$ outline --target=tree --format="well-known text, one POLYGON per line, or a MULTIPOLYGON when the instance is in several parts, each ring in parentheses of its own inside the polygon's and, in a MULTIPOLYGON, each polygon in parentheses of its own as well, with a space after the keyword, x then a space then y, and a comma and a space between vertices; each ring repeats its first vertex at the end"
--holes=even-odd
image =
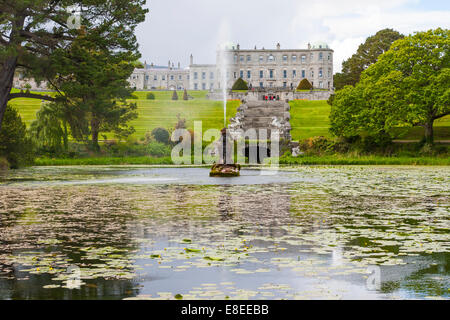
POLYGON ((355 85, 360 79, 361 73, 377 61, 378 57, 385 52, 388 51, 393 42, 404 37, 398 32, 392 29, 384 29, 379 31, 373 36, 366 39, 365 43, 361 44, 353 56, 342 63, 342 73, 337 73, 334 77, 334 85, 337 90, 341 89, 346 85, 355 85))
POLYGON ((248 90, 248 87, 247 82, 245 82, 242 78, 238 78, 235 82, 232 87, 232 90, 248 90))
POLYGON ((390 50, 379 57, 378 61, 361 74, 361 80, 355 87, 349 86, 336 92, 330 117, 331 123, 331 130, 335 135, 347 136, 357 134, 364 131, 374 135, 388 133, 392 134, 392 127, 424 126, 424 139, 427 144, 433 144, 433 124, 435 120, 450 114, 450 41, 450 31, 446 29, 437 29, 424 32, 419 32, 394 42, 390 50))
POLYGON ((188 94, 186 89, 184 89, 183 98, 183 100, 188 100, 189 99, 188 94))
POLYGON ((31 123, 30 130, 34 141, 37 147, 46 151, 49 151, 53 153, 60 153, 63 151, 68 152, 68 135, 69 137, 68 128, 67 115, 63 105, 55 103, 44 103, 36 115, 36 120, 31 123))
POLYGON ((311 83, 305 78, 306 79, 302 79, 299 84, 297 88, 297 90, 309 90, 313 89, 313 87, 311 83))
MULTIPOLYGON (((55 84, 55 79, 60 77, 60 70, 54 66, 52 62, 54 54, 69 47, 75 39, 84 33, 87 41, 97 43, 105 49, 112 51, 137 51, 137 46, 134 31, 138 23, 144 21, 147 10, 142 8, 146 0, 116 0, 112 1, 56 0, 13 0, 0 0, 0 129, 7 103, 12 99, 21 97, 36 98, 52 101, 56 98, 27 92, 11 93, 15 71, 19 67, 25 71, 27 77, 31 77, 38 81, 46 80, 50 85, 51 89, 60 90, 55 84), (82 13, 75 17, 80 17, 81 29, 75 25, 73 13, 68 10, 69 6, 73 6, 82 13)), ((76 62, 77 57, 68 57, 66 64, 76 62)))
POLYGON ((147 96, 146 96, 148 100, 155 100, 155 95, 151 92, 147 93, 147 96))
POLYGON ((58 85, 65 96, 60 99, 67 109, 77 111, 79 115, 70 122, 73 137, 79 140, 87 140, 85 136, 90 135, 93 148, 99 150, 98 139, 100 132, 113 132, 119 136, 126 136, 134 132, 134 128, 127 125, 128 121, 137 117, 136 104, 127 101, 132 95, 133 90, 129 86, 128 79, 134 69, 134 62, 138 53, 131 50, 121 52, 105 50, 101 43, 94 43, 81 36, 73 41, 70 48, 58 52, 53 59, 53 64, 59 68, 64 77, 58 85), (71 58, 76 56, 76 62, 66 63, 71 58))
POLYGON ((173 91, 172 100, 178 100, 178 95, 176 90, 173 91))
POLYGON ((154 128, 151 133, 154 138, 156 141, 161 143, 168 144, 169 142, 170 136, 169 131, 163 128, 154 128))
POLYGON ((16 109, 15 109, 8 105, 5 111, 4 118, 5 121, 3 126, 0 130, 0 155, 6 158, 12 168, 17 168, 24 165, 33 163, 34 157, 33 144, 27 133, 25 123, 22 122, 21 118, 16 109))

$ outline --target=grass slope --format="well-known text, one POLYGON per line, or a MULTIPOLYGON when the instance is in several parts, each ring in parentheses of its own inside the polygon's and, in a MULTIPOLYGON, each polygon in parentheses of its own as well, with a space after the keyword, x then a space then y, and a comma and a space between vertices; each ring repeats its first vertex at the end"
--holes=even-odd
MULTIPOLYGON (((192 130, 194 121, 202 121, 204 131, 210 128, 222 129, 223 125, 223 103, 219 101, 211 101, 206 99, 207 91, 187 91, 195 99, 186 101, 182 100, 183 91, 178 91, 179 100, 171 101, 173 91, 153 91, 156 100, 146 100, 147 92, 134 92, 138 99, 134 100, 138 107, 138 118, 130 123, 136 130, 134 137, 139 138, 144 136, 146 132, 158 127, 173 128, 177 120, 177 114, 186 119, 188 128, 192 130)), ((292 140, 299 140, 316 136, 329 136, 329 114, 331 109, 326 101, 312 101, 296 100, 290 102, 291 112, 292 140)), ((36 113, 40 108, 41 100, 23 98, 11 100, 10 104, 16 108, 28 126, 35 118, 36 113)), ((450 140, 450 116, 435 121, 435 140, 450 140)), ((419 140, 423 135, 423 128, 417 127, 408 130, 398 139, 411 140, 419 140)), ((240 101, 227 101, 227 119, 234 116, 240 101)), ((108 139, 114 138, 112 134, 107 134, 108 139)))

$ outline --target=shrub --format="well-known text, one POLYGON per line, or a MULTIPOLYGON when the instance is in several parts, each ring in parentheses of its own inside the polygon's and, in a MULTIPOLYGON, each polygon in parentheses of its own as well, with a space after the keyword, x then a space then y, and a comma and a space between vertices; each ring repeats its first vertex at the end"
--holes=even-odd
POLYGON ((171 154, 171 147, 165 144, 157 142, 153 142, 146 146, 146 155, 156 157, 161 157, 170 156, 171 154))
POLYGON ((9 164, 6 158, 2 157, 0 157, 0 171, 3 171, 8 169, 9 168, 9 164))
POLYGON ((155 96, 152 92, 148 92, 150 93, 147 93, 147 99, 150 100, 155 100, 155 96))
POLYGON ((183 98, 183 100, 188 100, 189 99, 188 94, 186 89, 184 89, 183 98))
POLYGON ((173 91, 172 100, 178 100, 178 95, 176 90, 173 91))
POLYGON ((164 144, 168 144, 169 142, 169 138, 170 136, 168 130, 167 130, 163 128, 156 128, 152 130, 152 135, 156 141, 164 144))
POLYGON ((33 145, 32 141, 28 136, 25 123, 23 123, 19 114, 15 109, 8 105, 5 111, 2 126, 0 133, 0 155, 6 158, 9 163, 11 168, 17 168, 24 165, 31 164, 34 162, 35 155, 33 149, 33 145))
POLYGON ((297 88, 297 90, 309 90, 313 89, 313 87, 309 81, 306 79, 302 79, 297 88))
POLYGON ((238 78, 234 84, 233 83, 232 90, 248 90, 248 86, 247 82, 245 82, 242 78, 238 78))

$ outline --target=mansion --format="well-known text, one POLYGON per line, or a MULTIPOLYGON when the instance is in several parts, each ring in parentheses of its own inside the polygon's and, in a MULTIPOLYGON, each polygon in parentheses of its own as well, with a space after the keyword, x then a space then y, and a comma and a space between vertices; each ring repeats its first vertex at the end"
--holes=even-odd
MULTIPOLYGON (((308 44, 307 49, 282 49, 279 43, 275 49, 241 49, 239 45, 228 44, 216 53, 216 64, 195 64, 193 56, 190 56, 190 65, 186 68, 181 68, 180 63, 175 64, 169 61, 167 66, 160 66, 144 63, 144 67, 135 69, 129 79, 130 86, 138 90, 207 90, 211 91, 223 89, 224 82, 229 90, 238 78, 242 78, 253 88, 278 88, 295 89, 302 79, 308 79, 314 88, 333 90, 333 50, 325 43, 317 43, 312 45, 308 44)), ((32 79, 25 78, 22 72, 17 72, 14 78, 14 87, 20 89, 28 89, 36 91, 48 91, 47 82, 38 83, 32 79)))
POLYGON ((135 70, 129 80, 131 86, 139 90, 159 89, 164 90, 220 90, 224 82, 229 90, 238 78, 243 78, 252 88, 288 88, 295 89, 302 79, 308 79, 314 88, 333 90, 333 50, 325 43, 317 43, 312 45, 308 44, 308 49, 282 49, 279 43, 275 49, 241 49, 239 45, 228 45, 222 50, 217 50, 216 64, 195 64, 191 54, 189 67, 182 69, 179 62, 176 67, 169 61, 168 66, 159 66, 144 64, 144 68, 135 70), (226 71, 226 75, 220 73, 226 71))

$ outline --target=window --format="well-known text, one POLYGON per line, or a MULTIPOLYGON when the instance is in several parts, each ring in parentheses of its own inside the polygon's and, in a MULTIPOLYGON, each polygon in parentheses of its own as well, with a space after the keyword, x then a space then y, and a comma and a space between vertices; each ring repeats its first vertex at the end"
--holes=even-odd
POLYGON ((206 83, 202 83, 202 90, 206 90, 206 83))
POLYGON ((149 80, 149 76, 147 74, 145 77, 145 80, 149 80))
POLYGON ((310 61, 313 61, 314 55, 312 52, 310 55, 310 61))
POLYGON ((154 76, 154 81, 157 81, 157 75, 154 76))
POLYGON ((242 55, 240 55, 240 62, 244 62, 244 56, 242 55))
POLYGON ((174 80, 174 76, 172 74, 170 77, 170 80, 174 80))
POLYGON ((323 54, 321 51, 319 54, 319 60, 323 60, 323 54))
POLYGON ((251 77, 251 70, 248 70, 247 73, 247 78, 250 79, 251 77))
POLYGON ((244 71, 242 70, 240 70, 240 78, 242 78, 243 80, 244 76, 244 71))
POLYGON ((262 63, 264 59, 262 54, 261 56, 260 54, 259 58, 259 62, 262 63))
POLYGON ((331 54, 328 54, 328 61, 332 60, 331 59, 331 54))
POLYGON ((234 79, 238 78, 237 77, 237 73, 235 71, 234 73, 234 79))
POLYGON ((190 75, 187 75, 187 80, 191 79, 190 78, 190 75))
POLYGON ((236 55, 234 55, 234 63, 237 63, 237 60, 238 56, 236 55))
POLYGON ((271 53, 268 57, 268 62, 274 62, 275 60, 275 58, 271 53))
POLYGON ((331 68, 329 68, 328 71, 328 76, 330 79, 331 75, 331 68))
POLYGON ((163 75, 162 78, 162 80, 165 80, 165 75, 163 75))
POLYGON ((292 77, 295 78, 296 76, 296 72, 295 68, 292 72, 292 77))
POLYGON ((194 80, 197 80, 198 78, 198 73, 196 72, 194 72, 194 80))
POLYGON ((260 70, 259 74, 261 79, 264 77, 264 71, 262 70, 260 70))
POLYGON ((322 68, 319 68, 319 77, 322 78, 323 76, 323 72, 322 68))
POLYGON ((297 60, 297 56, 296 55, 292 55, 292 62, 294 62, 294 64, 297 60))
POLYGON ((210 83, 210 89, 212 90, 214 86, 214 84, 212 83, 210 83))
POLYGON ((269 77, 272 79, 274 76, 274 70, 270 69, 269 72, 269 77))
POLYGON ((302 55, 301 57, 301 61, 302 63, 306 63, 306 55, 302 55))
POLYGON ((283 88, 286 88, 287 86, 287 82, 283 82, 283 88))
POLYGON ((260 88, 261 88, 265 87, 263 86, 263 82, 260 82, 259 84, 260 88))
POLYGON ((206 72, 202 72, 202 80, 206 79, 206 72))
POLYGON ((249 55, 247 55, 247 62, 250 62, 251 60, 251 56, 249 55))
POLYGON ((287 70, 283 70, 283 78, 287 78, 287 70))
POLYGON ((319 88, 323 88, 323 83, 321 80, 319 83, 319 88))
POLYGON ((182 76, 180 74, 179 76, 179 80, 182 80, 182 76))
POLYGON ((198 85, 196 82, 194 85, 194 90, 198 90, 198 85))
POLYGON ((288 56, 287 55, 283 55, 283 62, 287 62, 288 58, 288 56))
POLYGON ((313 78, 314 76, 314 71, 312 68, 310 71, 310 77, 313 78))
POLYGON ((210 72, 210 79, 214 79, 214 72, 210 72))

